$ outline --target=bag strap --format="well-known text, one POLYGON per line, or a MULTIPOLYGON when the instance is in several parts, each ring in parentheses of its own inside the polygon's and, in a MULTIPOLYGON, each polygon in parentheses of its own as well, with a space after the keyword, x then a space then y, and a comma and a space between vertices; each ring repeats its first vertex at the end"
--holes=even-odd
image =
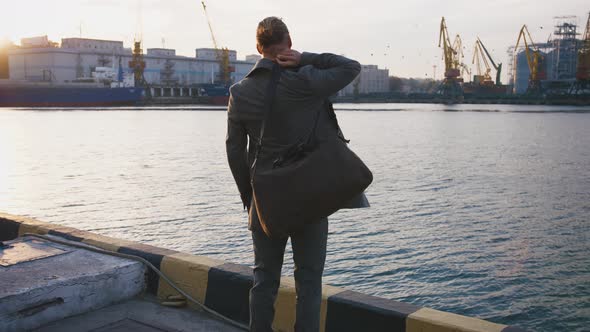
MULTIPOLYGON (((274 101, 276 93, 276 89, 279 81, 282 70, 279 64, 273 63, 271 78, 267 86, 264 105, 265 109, 265 115, 262 123, 258 142, 256 146, 255 156, 254 160, 257 160, 258 157, 263 145, 263 139, 266 127, 270 121, 272 110, 272 105, 274 101)), ((328 99, 327 104, 328 110, 338 130, 338 136, 347 143, 350 141, 345 139, 340 128, 331 102, 328 99)), ((315 115, 314 124, 306 142, 309 145, 315 137, 321 111, 319 108, 315 115)))
POLYGON ((333 105, 331 101, 327 100, 327 106, 329 115, 333 122, 336 128, 338 133, 337 136, 346 143, 350 143, 350 140, 346 139, 339 125, 339 123, 333 107, 333 105))
MULTIPOLYGON (((325 107, 327 110, 329 116, 335 126, 337 130, 337 137, 343 141, 348 144, 351 140, 346 139, 339 125, 332 103, 328 98, 325 102, 325 107)), ((319 109, 315 116, 314 124, 313 128, 308 137, 306 144, 311 144, 312 140, 316 138, 315 132, 316 134, 317 127, 319 120, 321 109, 319 109)))
POLYGON ((312 140, 316 139, 316 132, 319 120, 320 114, 322 110, 320 109, 319 108, 314 117, 314 124, 312 129, 310 133, 306 142, 307 145, 311 145, 312 144, 312 140))
POLYGON ((257 159, 263 144, 263 139, 266 127, 270 119, 272 109, 272 105, 274 100, 277 86, 280 78, 281 70, 280 65, 273 63, 271 78, 267 86, 264 105, 265 113, 260 132, 255 154, 255 160, 257 159))

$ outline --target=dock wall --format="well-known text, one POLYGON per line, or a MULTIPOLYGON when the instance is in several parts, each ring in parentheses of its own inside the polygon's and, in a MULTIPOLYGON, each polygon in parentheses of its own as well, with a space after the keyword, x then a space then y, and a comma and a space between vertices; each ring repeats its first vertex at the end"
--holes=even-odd
MULTIPOLYGON (((0 213, 0 241, 11 240, 26 233, 47 234, 61 237, 68 240, 86 243, 106 250, 136 255, 147 259, 185 291, 212 309, 230 318, 247 324, 249 317, 248 301, 249 291, 252 285, 252 269, 246 266, 226 262, 202 256, 193 255, 125 240, 109 237, 55 224, 47 223, 24 217, 0 213)), ((424 332, 520 332, 525 330, 516 327, 498 324, 475 318, 468 317, 368 295, 324 284, 321 308, 321 331, 379 331, 424 332)), ((275 305, 275 315, 274 328, 278 331, 292 331, 295 319, 295 289, 292 277, 283 277, 275 305)), ((177 293, 153 272, 148 269, 147 276, 147 291, 162 299, 177 293)))

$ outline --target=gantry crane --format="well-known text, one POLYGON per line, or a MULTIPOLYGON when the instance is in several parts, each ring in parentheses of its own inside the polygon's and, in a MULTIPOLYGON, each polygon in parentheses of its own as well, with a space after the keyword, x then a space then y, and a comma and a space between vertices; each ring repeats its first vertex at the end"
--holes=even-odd
POLYGON ((524 43, 524 49, 530 74, 529 79, 529 83, 527 91, 528 94, 539 94, 541 91, 541 80, 546 79, 546 74, 544 66, 544 59, 539 49, 534 43, 526 25, 523 25, 520 31, 515 48, 515 56, 516 56, 521 39, 524 43))
POLYGON ((445 97, 453 98, 462 98, 463 94, 462 88, 460 84, 464 81, 461 76, 461 65, 460 54, 462 54, 462 44, 459 36, 456 37, 454 43, 451 44, 444 16, 441 21, 440 27, 439 42, 438 46, 443 48, 443 56, 445 63, 445 67, 444 78, 437 92, 445 97))
POLYGON ((590 93, 590 12, 589 14, 585 31, 581 46, 578 54, 578 58, 576 76, 576 81, 571 88, 570 93, 576 94, 585 93, 590 93))
POLYGON ((477 74, 479 76, 476 80, 480 82, 480 84, 488 86, 493 84, 491 76, 491 70, 490 63, 496 71, 495 84, 497 86, 501 86, 501 78, 502 64, 500 63, 496 64, 488 51, 478 36, 475 46, 473 59, 471 64, 476 64, 477 74), (481 67, 482 63, 485 67, 485 72, 483 72, 481 67))
POLYGON ((216 82, 214 83, 222 84, 227 86, 231 85, 232 81, 231 77, 231 73, 235 71, 234 67, 230 65, 229 56, 229 52, 228 48, 224 47, 219 47, 213 30, 210 18, 208 14, 206 6, 205 1, 201 1, 202 7, 208 23, 208 25, 216 54, 216 58, 218 62, 219 66, 219 70, 216 82))

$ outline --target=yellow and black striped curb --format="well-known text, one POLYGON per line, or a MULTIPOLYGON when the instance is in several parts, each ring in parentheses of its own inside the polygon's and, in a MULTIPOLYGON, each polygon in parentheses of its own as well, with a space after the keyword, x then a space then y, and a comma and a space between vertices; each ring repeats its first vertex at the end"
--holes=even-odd
MULTIPOLYGON (((73 241, 81 242, 111 251, 136 255, 145 258, 158 268, 181 288, 207 306, 225 316, 246 324, 249 320, 249 291, 252 285, 253 273, 251 268, 218 260, 105 236, 55 224, 46 223, 30 218, 0 213, 0 241, 11 240, 26 233, 47 234, 61 237, 73 241)), ((378 331, 423 332, 524 332, 520 328, 498 324, 479 319, 453 314, 409 304, 368 295, 324 284, 321 307, 321 331, 378 331)), ((292 331, 294 326, 296 296, 293 278, 282 278, 275 306, 275 318, 273 325, 276 331, 292 331)), ((164 299, 177 294, 169 285, 148 269, 147 276, 147 292, 164 299)))

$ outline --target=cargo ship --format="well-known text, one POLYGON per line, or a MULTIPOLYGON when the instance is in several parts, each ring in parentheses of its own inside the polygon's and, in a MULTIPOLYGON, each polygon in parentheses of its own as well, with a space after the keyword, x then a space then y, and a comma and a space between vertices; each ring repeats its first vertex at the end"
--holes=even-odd
POLYGON ((97 67, 90 78, 81 78, 65 83, 57 83, 51 80, 33 81, 0 80, 0 107, 81 107, 134 105, 141 101, 146 91, 140 87, 135 87, 132 77, 126 77, 121 73, 116 73, 113 68, 103 67, 97 67))
POLYGON ((227 105, 229 101, 229 87, 224 85, 212 84, 201 84, 199 87, 200 91, 199 92, 202 97, 205 97, 205 103, 215 105, 227 105))
POLYGON ((81 107, 104 106, 134 105, 143 99, 144 89, 133 87, 109 87, 83 86, 77 84, 48 85, 44 84, 0 84, 0 107, 81 107))
POLYGON ((480 84, 476 82, 471 82, 463 84, 463 89, 465 97, 484 98, 493 97, 497 97, 506 96, 508 92, 508 86, 504 85, 486 84, 480 84))

